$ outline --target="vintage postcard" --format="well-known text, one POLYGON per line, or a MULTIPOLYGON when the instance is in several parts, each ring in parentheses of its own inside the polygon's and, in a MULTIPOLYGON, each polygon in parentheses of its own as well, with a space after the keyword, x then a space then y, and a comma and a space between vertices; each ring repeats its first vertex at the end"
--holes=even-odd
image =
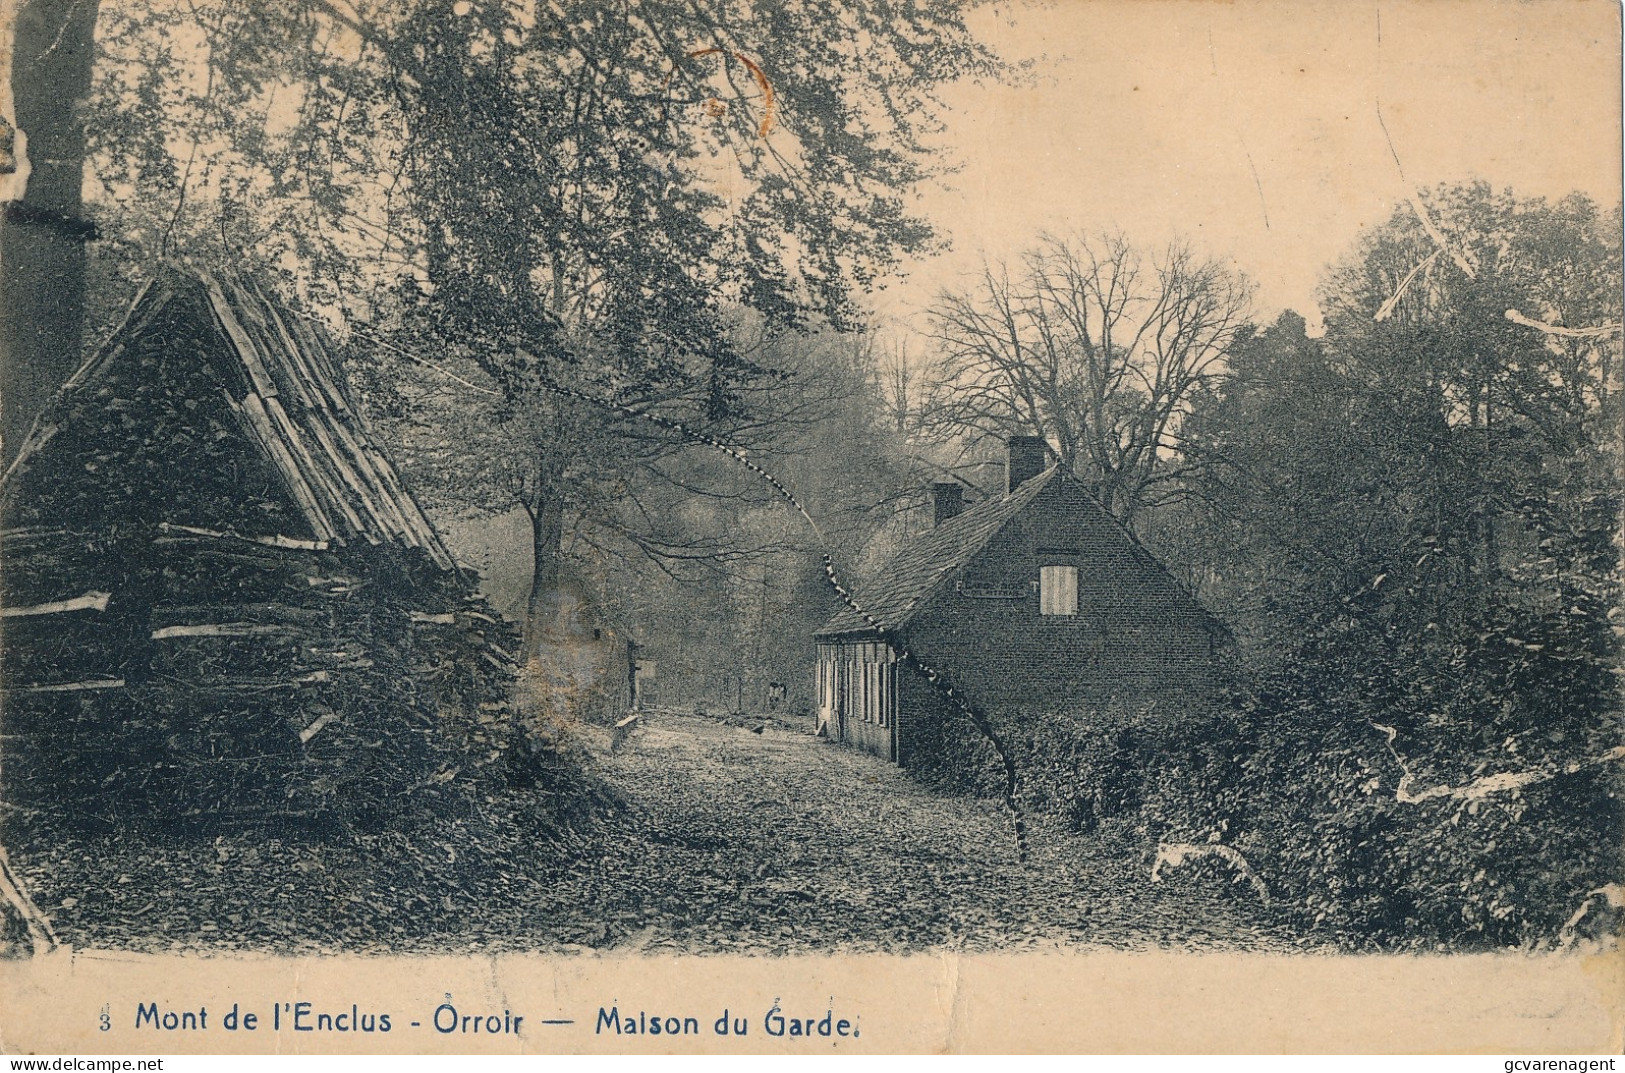
POLYGON ((1212 1052, 1617 1053, 1625 1043, 1622 619, 1621 8, 1612 2, 1205 0, 9 0, 0 41, 0 1049, 9 1054, 1212 1052))

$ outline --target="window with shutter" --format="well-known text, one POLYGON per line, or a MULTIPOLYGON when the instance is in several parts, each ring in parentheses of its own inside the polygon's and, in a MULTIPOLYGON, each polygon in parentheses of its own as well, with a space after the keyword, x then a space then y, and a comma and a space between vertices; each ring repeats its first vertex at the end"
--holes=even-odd
POLYGON ((1048 565, 1040 568, 1040 614, 1046 616, 1075 616, 1078 609, 1077 586, 1077 566, 1048 565))

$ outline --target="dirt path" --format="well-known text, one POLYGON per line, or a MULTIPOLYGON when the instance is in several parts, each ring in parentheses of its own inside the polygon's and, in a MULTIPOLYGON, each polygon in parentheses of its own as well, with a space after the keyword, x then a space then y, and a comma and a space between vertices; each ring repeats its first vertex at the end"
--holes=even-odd
POLYGON ((875 758, 775 725, 756 733, 703 717, 653 713, 623 751, 611 753, 607 731, 586 731, 601 776, 626 802, 616 817, 571 851, 531 841, 515 826, 499 840, 458 838, 455 824, 435 834, 387 833, 334 843, 298 842, 243 831, 205 843, 162 840, 43 838, 12 847, 12 859, 64 941, 79 948, 144 950, 438 953, 596 949, 774 953, 1077 946, 1223 946, 1278 950, 1302 944, 1244 889, 1189 870, 1149 883, 1151 845, 1117 845, 1035 826, 1031 861, 1016 863, 1010 822, 1000 803, 938 796, 875 758))
POLYGON ((1293 944, 1291 934, 1257 913, 1251 895, 1177 878, 1154 885, 1148 881, 1150 854, 1107 853, 1097 842, 1039 827, 1028 865, 1017 864, 1010 820, 1000 803, 938 796, 924 789, 896 768, 867 755, 770 724, 759 734, 704 718, 662 713, 620 755, 602 757, 604 774, 641 812, 640 828, 595 868, 570 873, 565 889, 580 881, 610 908, 609 927, 624 942, 653 947, 798 951, 827 946, 883 950, 937 946, 1221 944, 1279 948, 1293 944))

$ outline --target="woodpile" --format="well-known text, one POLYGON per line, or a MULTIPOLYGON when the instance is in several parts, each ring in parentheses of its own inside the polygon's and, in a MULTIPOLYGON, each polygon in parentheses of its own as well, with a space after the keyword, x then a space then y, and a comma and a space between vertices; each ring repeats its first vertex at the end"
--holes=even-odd
POLYGON ((0 960, 45 954, 57 948, 59 942, 49 919, 34 903, 12 868, 4 849, 0 847, 0 960))
POLYGON ((249 284, 171 268, 142 294, 120 332, 73 378, 38 424, 0 487, 0 637, 3 641, 0 781, 8 804, 91 822, 257 822, 273 817, 375 824, 501 761, 522 731, 508 705, 518 636, 479 599, 371 437, 317 334, 249 284))

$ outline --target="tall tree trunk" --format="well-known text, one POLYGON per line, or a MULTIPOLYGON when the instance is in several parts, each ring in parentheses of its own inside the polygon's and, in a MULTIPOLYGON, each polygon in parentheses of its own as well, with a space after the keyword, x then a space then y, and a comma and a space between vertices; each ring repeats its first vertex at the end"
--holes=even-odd
POLYGON ((526 506, 532 529, 533 565, 524 626, 526 656, 536 655, 547 629, 557 617, 563 528, 563 498, 554 485, 548 484, 526 506))
POLYGON ((12 459, 35 416, 80 362, 86 289, 84 244, 94 231, 82 218, 82 187, 86 146, 81 111, 90 91, 98 0, 20 0, 15 16, 10 78, 15 126, 26 136, 28 171, 25 188, 5 203, 0 229, 0 438, 0 459, 12 459))
MULTIPOLYGON (((10 41, 0 40, 0 50, 10 50, 8 122, 16 129, 16 173, 5 176, 0 211, 0 466, 10 461, 44 403, 78 365, 85 305, 85 242, 91 229, 81 220, 85 140, 79 112, 90 91, 95 27, 100 0, 19 0, 11 12, 10 41)), ((0 849, 0 946, 12 955, 46 952, 57 945, 48 920, 32 902, 0 849)))

